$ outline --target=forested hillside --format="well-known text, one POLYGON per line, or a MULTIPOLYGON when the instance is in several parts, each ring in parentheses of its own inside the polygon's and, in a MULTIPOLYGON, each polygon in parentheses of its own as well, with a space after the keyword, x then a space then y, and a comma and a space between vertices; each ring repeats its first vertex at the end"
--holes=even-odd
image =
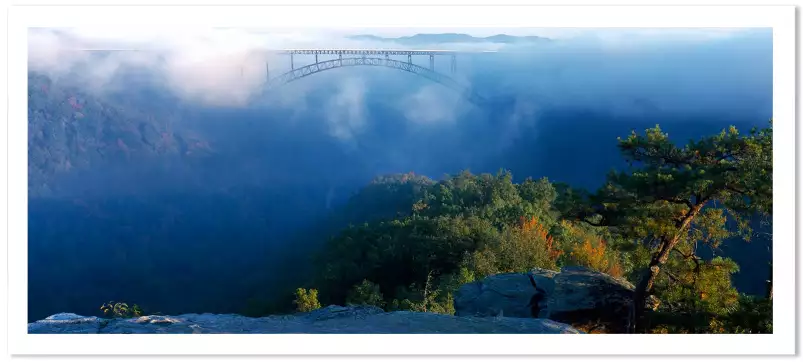
MULTIPOLYGON (((95 169, 117 165, 119 171, 132 166, 152 173, 154 161, 158 161, 161 167, 177 167, 180 162, 211 152, 208 143, 199 135, 191 131, 178 129, 174 125, 176 107, 165 109, 155 102, 151 104, 132 104, 133 97, 126 97, 126 101, 114 101, 113 97, 98 98, 84 87, 68 82, 55 82, 45 74, 30 73, 28 81, 28 146, 29 194, 33 197, 63 196, 63 190, 75 186, 78 181, 69 177, 95 169)), ((106 182, 107 187, 113 186, 106 182)))
MULTIPOLYGON (((531 256, 551 267, 592 262, 614 274, 630 275, 636 262, 608 232, 568 218, 558 211, 565 182, 576 188, 597 189, 611 167, 622 169, 627 165, 616 149, 615 136, 651 126, 643 117, 618 118, 599 113, 553 108, 543 110, 538 124, 511 125, 471 114, 458 125, 428 125, 426 129, 410 124, 399 111, 379 101, 371 101, 368 116, 382 121, 369 124, 361 140, 344 145, 327 133, 325 108, 293 121, 293 112, 188 108, 161 95, 96 95, 81 86, 32 73, 29 83, 29 320, 36 320, 62 311, 100 315, 99 305, 110 300, 139 304, 147 311, 174 314, 193 312, 242 313, 255 316, 292 311, 295 288, 319 288, 322 302, 344 303, 379 287, 385 308, 414 308, 449 312, 449 292, 461 282, 493 273, 529 267, 531 256), (351 265, 360 265, 365 257, 377 266, 367 272, 351 265), (606 241, 603 252, 593 251, 598 236, 606 241), (325 264, 332 270, 325 283, 319 268, 325 264), (415 171, 377 177, 391 170, 415 171), (442 176, 468 168, 476 172, 442 176), (588 233, 590 242, 573 246, 588 233), (496 176, 482 173, 507 169, 496 176), (389 272, 384 263, 400 269, 389 272)), ((758 234, 749 244, 737 237, 714 248, 698 248, 700 257, 727 256, 739 264, 739 272, 728 276, 739 292, 761 297, 764 293, 770 238, 758 234)), ((691 118, 664 118, 675 143, 715 132, 726 120, 695 123, 691 118)), ((493 117, 506 117, 515 112, 516 102, 506 102, 485 111, 493 117)), ((760 121, 735 120, 740 130, 760 121)))
MULTIPOLYGON (((390 310, 411 310, 453 314, 453 292, 465 283, 503 272, 524 272, 536 267, 554 270, 561 266, 580 265, 631 281, 637 287, 636 298, 654 294, 660 302, 656 310, 637 310, 637 332, 667 333, 771 333, 771 284, 766 285, 765 295, 753 296, 738 292, 731 279, 740 266, 732 259, 702 251, 719 250, 722 245, 749 242, 772 212, 772 126, 743 133, 734 128, 681 145, 674 143, 657 127, 619 140, 618 148, 630 166, 608 175, 606 183, 596 192, 575 188, 543 178, 514 183, 510 171, 477 175, 465 172, 436 181, 410 173, 377 179, 352 199, 340 222, 364 220, 335 233, 311 264, 317 266, 313 278, 296 291, 296 305, 303 310, 321 304, 370 304, 390 310), (363 217, 353 215, 356 205, 365 206, 363 217)), ((769 264, 762 272, 771 280, 769 264)))

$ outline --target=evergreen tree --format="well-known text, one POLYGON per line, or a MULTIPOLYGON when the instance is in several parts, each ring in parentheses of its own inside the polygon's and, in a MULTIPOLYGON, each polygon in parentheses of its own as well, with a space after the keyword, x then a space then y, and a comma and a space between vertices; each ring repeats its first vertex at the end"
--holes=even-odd
POLYGON ((717 247, 723 240, 738 235, 749 241, 751 235, 750 220, 757 215, 772 213, 772 130, 771 126, 762 130, 754 129, 747 135, 740 134, 734 126, 717 135, 690 142, 682 148, 670 142, 668 135, 657 126, 641 136, 634 131, 628 138, 619 140, 619 148, 630 166, 629 170, 610 173, 606 184, 594 194, 564 188, 561 208, 571 216, 592 225, 606 227, 630 239, 639 241, 651 249, 651 257, 638 279, 634 299, 632 328, 636 327, 644 313, 645 301, 650 294, 661 269, 673 253, 700 268, 703 261, 696 254, 698 244, 702 243, 717 247))

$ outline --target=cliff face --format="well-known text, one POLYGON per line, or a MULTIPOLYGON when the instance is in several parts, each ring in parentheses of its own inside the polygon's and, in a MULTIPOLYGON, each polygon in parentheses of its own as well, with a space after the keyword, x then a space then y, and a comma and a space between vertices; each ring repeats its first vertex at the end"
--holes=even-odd
POLYGON ((251 318, 233 314, 186 314, 175 316, 146 316, 128 319, 106 319, 95 317, 85 317, 70 313, 61 313, 27 325, 29 334, 57 334, 66 333, 89 334, 222 334, 299 333, 368 333, 377 334, 390 333, 394 334, 413 333, 492 333, 515 334, 575 334, 582 333, 568 325, 545 319, 499 317, 461 317, 419 312, 384 312, 379 308, 367 306, 329 306, 312 312, 289 315, 251 318))

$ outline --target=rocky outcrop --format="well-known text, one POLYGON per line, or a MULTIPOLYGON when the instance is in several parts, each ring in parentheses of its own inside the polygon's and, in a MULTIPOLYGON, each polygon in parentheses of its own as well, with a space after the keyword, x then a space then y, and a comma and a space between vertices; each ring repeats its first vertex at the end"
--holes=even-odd
POLYGON ((577 326, 581 325, 610 333, 625 333, 630 316, 630 307, 632 302, 634 286, 627 281, 581 267, 565 267, 559 272, 537 269, 527 273, 511 273, 495 275, 483 280, 463 285, 455 295, 455 308, 457 316, 486 316, 533 317, 529 305, 534 294, 539 293, 545 294, 541 300, 539 317, 577 326), (536 292, 527 274, 532 276, 541 292, 536 292))
POLYGON ((457 333, 558 334, 574 334, 582 333, 568 325, 545 319, 498 317, 464 317, 407 311, 387 312, 375 307, 363 306, 329 306, 312 312, 289 315, 252 318, 231 314, 224 315, 212 314, 187 314, 175 316, 146 316, 128 319, 108 319, 81 316, 70 313, 57 314, 28 325, 28 333, 133 334, 148 334, 152 333, 185 334, 221 333, 230 334, 266 333, 457 333))
POLYGON ((625 280, 613 277, 609 275, 584 268, 572 267, 562 269, 560 273, 555 276, 555 290, 548 299, 549 319, 575 325, 586 325, 610 333, 626 333, 631 314, 630 315, 634 292, 634 286, 625 280))
MULTIPOLYGON (((507 273, 494 275, 483 280, 463 285, 455 294, 454 305, 457 316, 497 316, 527 318, 533 318, 529 304, 536 291, 531 284, 528 274, 532 276, 537 286, 545 291, 547 296, 552 294, 556 284, 553 279, 559 272, 543 269, 535 269, 528 273, 507 273)), ((539 304, 540 309, 539 318, 548 318, 548 311, 547 298, 543 298, 539 304)))

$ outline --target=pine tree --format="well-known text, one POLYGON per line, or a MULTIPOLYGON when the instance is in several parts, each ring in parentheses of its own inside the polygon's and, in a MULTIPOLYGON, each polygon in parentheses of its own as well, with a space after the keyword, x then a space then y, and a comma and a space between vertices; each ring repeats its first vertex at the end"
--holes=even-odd
POLYGON ((749 241, 752 231, 748 222, 758 214, 772 214, 772 129, 771 125, 762 130, 754 129, 747 135, 740 134, 734 126, 717 135, 690 142, 682 148, 670 142, 668 135, 657 126, 640 135, 635 132, 625 139, 619 139, 619 148, 630 166, 627 171, 614 171, 610 173, 606 184, 594 194, 565 188, 561 206, 567 215, 595 226, 606 227, 632 240, 637 240, 650 247, 652 253, 648 264, 639 277, 634 297, 632 333, 643 315, 646 299, 651 294, 657 275, 672 253, 699 266, 702 259, 696 255, 696 246, 700 241, 716 247, 725 239, 738 235, 749 241))

